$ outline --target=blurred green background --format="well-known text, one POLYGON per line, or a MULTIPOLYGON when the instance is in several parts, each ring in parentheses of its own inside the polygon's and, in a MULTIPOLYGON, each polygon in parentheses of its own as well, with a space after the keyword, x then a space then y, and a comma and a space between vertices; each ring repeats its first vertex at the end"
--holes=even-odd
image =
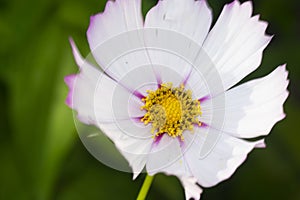
MULTIPOLYGON (((89 23, 89 16, 103 10, 106 0, 0 0, 0 112, 0 199, 7 200, 50 200, 54 199, 63 200, 135 199, 143 180, 143 174, 135 181, 131 180, 131 174, 116 171, 105 166, 92 157, 83 146, 76 132, 73 120, 72 112, 64 103, 67 93, 67 88, 63 81, 64 76, 77 72, 67 37, 72 36, 78 45, 83 55, 87 55, 89 51, 85 33, 89 23)), ((285 107, 287 118, 275 126, 266 141, 268 148, 263 150, 255 150, 249 157, 246 163, 239 168, 232 178, 214 187, 205 190, 202 199, 280 199, 295 200, 300 199, 300 136, 299 132, 300 96, 299 84, 300 70, 299 64, 300 50, 300 2, 295 0, 284 1, 278 0, 256 0, 254 4, 254 14, 260 13, 262 19, 270 23, 267 33, 276 35, 265 52, 262 66, 246 80, 267 74, 279 64, 288 63, 287 67, 290 72, 290 95, 285 107)), ((177 178, 158 175, 155 180, 147 199, 184 199, 184 192, 177 178)), ((224 3, 231 1, 207 0, 214 10, 215 19, 219 14, 224 3)), ((157 2, 153 0, 144 0, 143 5, 144 13, 157 2)))

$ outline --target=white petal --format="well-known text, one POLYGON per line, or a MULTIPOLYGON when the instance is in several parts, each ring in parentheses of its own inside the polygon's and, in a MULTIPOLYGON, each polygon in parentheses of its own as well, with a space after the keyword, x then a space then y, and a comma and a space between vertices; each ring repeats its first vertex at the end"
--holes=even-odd
POLYGON ((118 0, 114 1, 108 1, 105 8, 105 12, 92 16, 87 34, 89 44, 92 51, 98 46, 110 38, 118 35, 124 32, 137 29, 143 27, 143 20, 141 12, 141 0, 118 0))
MULTIPOLYGON (((153 142, 153 138, 140 138, 129 136, 125 134, 124 133, 121 137, 116 140, 115 139, 115 144, 122 154, 126 159, 131 167, 133 172, 133 179, 134 179, 140 174, 144 167, 147 161, 148 156, 153 142)), ((148 134, 151 135, 150 131, 148 131, 148 134)))
MULTIPOLYGON (((256 142, 249 142, 239 139, 233 137, 225 134, 222 134, 219 139, 210 152, 207 156, 203 157, 200 156, 202 147, 205 137, 201 135, 201 131, 197 131, 197 136, 193 142, 193 144, 186 149, 184 156, 189 166, 193 176, 197 178, 197 182, 201 185, 205 187, 209 187, 213 186, 222 181, 228 178, 232 175, 239 165, 241 165, 245 160, 248 154, 253 148, 258 147, 264 147, 264 143, 262 139, 256 142)), ((217 130, 211 129, 209 134, 217 130)))
MULTIPOLYGON (((168 73, 164 73, 156 72, 161 75, 160 79, 164 82, 173 82, 174 85, 179 85, 191 70, 192 66, 191 65, 197 57, 203 43, 203 42, 207 35, 212 21, 212 13, 205 0, 198 1, 190 0, 185 1, 177 0, 165 0, 161 1, 147 13, 145 21, 145 29, 156 29, 156 34, 151 37, 156 42, 147 42, 147 47, 148 46, 154 46, 162 51, 149 52, 150 58, 154 64, 155 62, 168 67, 173 71, 181 75, 181 80, 174 78, 175 76, 168 73), (157 45, 150 45, 155 44, 157 45)), ((146 37, 146 41, 150 38, 146 37)))
POLYGON ((199 46, 186 37, 175 32, 153 29, 143 29, 137 31, 125 33, 108 41, 92 52, 94 56, 104 71, 115 80, 122 82, 128 87, 132 89, 142 84, 154 83, 159 84, 162 82, 173 82, 175 86, 182 82, 184 76, 189 72, 191 67, 186 58, 193 59, 199 50, 199 46), (132 74, 130 80, 127 78, 132 74), (143 70, 139 69, 143 66, 143 70), (122 81, 126 79, 129 81, 122 81))
MULTIPOLYGON (((162 33, 154 32, 149 36, 149 29, 142 29, 142 19, 138 17, 140 14, 140 1, 135 1, 119 0, 114 3, 108 2, 104 13, 97 15, 93 17, 87 34, 92 53, 96 60, 105 72, 118 81, 122 79, 126 74, 136 69, 136 67, 149 65, 152 69, 155 62, 161 65, 165 64, 164 60, 169 61, 173 61, 172 65, 166 65, 178 69, 180 75, 186 70, 185 66, 175 60, 170 56, 162 55, 161 49, 172 51, 172 45, 176 43, 176 47, 180 47, 181 51, 196 53, 194 50, 187 51, 186 48, 191 45, 187 41, 186 35, 193 40, 201 46, 208 32, 211 22, 211 11, 208 7, 205 1, 199 1, 195 2, 191 0, 187 3, 182 17, 189 18, 189 24, 184 20, 180 20, 181 31, 174 32, 173 37, 165 33, 164 42, 153 45, 153 43, 149 44, 149 37, 158 41, 155 35, 162 33), (128 27, 124 26, 124 14, 129 19, 133 16, 138 19, 128 27), (183 42, 178 42, 178 33, 183 37, 182 33, 186 36, 183 42), (158 53, 154 54, 150 52, 149 47, 158 49, 158 53), (194 23, 198 22, 196 27, 194 23), (167 46, 163 46, 166 42, 167 46), (180 45, 183 43, 185 46, 180 45)), ((161 81, 162 77, 160 77, 161 71, 153 69, 153 73, 151 81, 161 81)), ((167 82, 172 82, 177 83, 177 80, 173 81, 172 78, 175 76, 168 76, 163 79, 167 82)), ((179 2, 171 2, 167 4, 174 5, 179 2)), ((146 73, 142 76, 151 79, 146 76, 150 73, 146 73)), ((148 28, 147 23, 145 21, 145 27, 148 28)), ((179 15, 175 18, 181 19, 179 15)))
MULTIPOLYGON (((105 75, 98 69, 85 60, 80 54, 73 40, 70 40, 75 60, 80 69, 80 73, 76 75, 71 75, 66 77, 65 80, 70 88, 70 91, 67 100, 67 104, 78 112, 78 116, 81 121, 87 124, 92 124, 97 125, 97 122, 111 122, 117 119, 129 119, 128 110, 128 103, 132 107, 141 107, 137 99, 141 100, 121 85, 105 75), (116 108, 114 111, 113 107, 113 103, 116 108), (118 98, 115 101, 113 97, 118 98)), ((133 111, 131 116, 139 116, 140 113, 135 113, 133 111)))
MULTIPOLYGON (((80 68, 80 73, 77 75, 73 75, 66 78, 66 81, 70 88, 69 98, 67 100, 67 104, 78 112, 78 117, 83 123, 97 125, 114 143, 128 161, 136 177, 144 167, 147 159, 147 154, 150 150, 151 145, 153 141, 150 131, 151 127, 145 126, 141 123, 136 123, 128 114, 136 115, 133 111, 132 113, 127 112, 128 106, 140 108, 140 106, 134 96, 116 82, 106 76, 83 59, 73 41, 70 40, 76 62, 80 68), (133 99, 129 100, 130 94, 133 99)), ((118 166, 113 166, 117 169, 118 169, 118 166)))
MULTIPOLYGON (((144 167, 146 163, 153 141, 152 135, 150 131, 152 126, 144 126, 144 124, 135 122, 131 119, 127 120, 116 120, 113 122, 109 123, 98 122, 98 125, 103 132, 111 139, 118 149, 120 153, 124 156, 132 170, 134 179, 140 174, 144 167)), ((112 167, 122 170, 121 166, 117 166, 118 162, 117 165, 112 167)))
POLYGON ((152 126, 146 126, 133 117, 141 116, 140 104, 141 100, 135 97, 132 93, 128 93, 120 83, 110 82, 106 79, 102 79, 98 81, 97 93, 104 94, 104 96, 95 96, 95 103, 98 125, 114 143, 118 149, 128 162, 133 172, 135 179, 144 167, 153 141, 152 135, 150 131, 152 126))
POLYGON ((233 1, 231 4, 225 5, 223 10, 220 16, 204 43, 203 47, 212 60, 220 74, 225 89, 229 88, 237 83, 246 76, 257 68, 261 64, 262 53, 264 49, 271 40, 270 36, 265 35, 265 31, 267 26, 266 22, 259 21, 258 16, 251 17, 252 13, 252 5, 251 1, 241 4, 237 1, 233 1))
POLYGON ((128 89, 133 90, 137 87, 143 84, 151 84, 155 82, 157 85, 157 78, 155 73, 152 68, 152 64, 147 51, 145 48, 145 43, 143 35, 143 19, 141 13, 141 0, 118 0, 116 1, 108 1, 104 12, 96 15, 91 18, 91 22, 87 34, 91 52, 99 65, 103 70, 107 74, 115 80, 120 82, 121 81, 128 89), (142 73, 138 73, 136 69, 142 66, 150 68, 147 72, 142 73), (128 81, 121 79, 128 79, 128 74, 135 75, 133 80, 128 81), (141 80, 145 80, 141 84, 141 80))
POLYGON ((196 184, 197 180, 196 178, 192 177, 181 177, 180 180, 183 186, 184 187, 186 200, 188 200, 192 198, 196 200, 199 200, 202 192, 203 190, 196 184))
POLYGON ((87 124, 96 124, 94 109, 94 97, 96 85, 98 78, 104 75, 98 70, 83 59, 78 50, 75 44, 71 38, 70 42, 72 47, 74 57, 76 62, 80 69, 80 73, 76 75, 66 76, 65 80, 68 85, 70 90, 68 96, 67 100, 67 104, 78 112, 78 118, 83 122, 87 124))
POLYGON ((188 169, 183 158, 183 155, 181 150, 180 143, 178 138, 173 138, 165 134, 160 138, 159 142, 155 142, 153 145, 147 161, 146 168, 149 175, 153 175, 160 172, 164 172, 169 175, 173 175, 180 176, 188 175, 190 174, 188 169))
MULTIPOLYGON (((88 40, 92 54, 99 65, 109 76, 118 81, 122 79, 127 73, 142 65, 150 65, 148 56, 145 50, 143 36, 141 28, 143 27, 143 20, 141 12, 141 0, 118 0, 114 1, 108 1, 104 12, 91 17, 91 20, 89 28, 87 32, 88 40)), ((147 73, 142 76, 147 77, 147 73)))
MULTIPOLYGON (((128 162, 134 175, 133 178, 135 179, 143 169, 146 163, 147 159, 153 140, 151 132, 151 126, 146 126, 134 118, 143 116, 144 112, 140 110, 141 100, 131 93, 124 89, 123 84, 126 84, 130 86, 134 83, 139 83, 135 80, 147 81, 141 79, 144 78, 137 70, 136 73, 130 73, 118 83, 108 81, 111 79, 102 79, 98 81, 97 93, 104 94, 104 96, 95 96, 95 100, 96 114, 98 122, 98 125, 114 143, 118 149, 128 162), (131 75, 135 75, 135 77, 131 77, 131 75)), ((143 72, 143 68, 140 68, 143 72)))
MULTIPOLYGON (((169 82, 173 82, 173 86, 179 86, 183 81, 185 76, 187 75, 191 68, 185 60, 181 58, 177 55, 170 52, 157 50, 149 50, 149 55, 151 59, 152 64, 156 67, 154 67, 155 72, 159 75, 159 81, 163 83, 169 82)), ((171 50, 171 48, 167 50, 171 50)))
POLYGON ((165 0, 163 1, 159 1, 158 4, 149 11, 146 16, 145 23, 145 28, 158 28, 172 30, 180 33, 192 39, 201 46, 209 30, 211 24, 212 18, 212 13, 205 0, 198 1, 190 0, 183 1, 181 0, 165 0))
POLYGON ((186 85, 186 89, 188 89, 192 91, 193 98, 196 99, 200 99, 207 96, 211 95, 212 92, 210 88, 211 85, 209 85, 210 80, 207 80, 206 77, 207 74, 204 72, 196 70, 193 68, 191 72, 186 77, 186 81, 185 79, 186 85))
MULTIPOLYGON (((225 117, 222 131, 233 136, 243 138, 251 138, 269 134, 269 133, 274 125, 285 117, 283 105, 288 96, 287 86, 289 82, 287 79, 288 73, 286 70, 285 65, 283 65, 274 70, 274 71, 265 77, 250 81, 225 92, 225 96, 226 100, 225 109, 216 107, 214 112, 217 114, 222 111, 225 111, 225 117)), ((214 127, 218 129, 222 127, 214 127)))

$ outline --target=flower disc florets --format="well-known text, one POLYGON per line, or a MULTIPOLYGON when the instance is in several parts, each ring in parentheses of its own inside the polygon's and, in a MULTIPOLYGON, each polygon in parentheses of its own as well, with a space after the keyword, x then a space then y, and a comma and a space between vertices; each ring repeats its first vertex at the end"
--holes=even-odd
POLYGON ((141 120, 146 126, 148 123, 152 123, 152 128, 151 132, 157 136, 166 133, 170 136, 175 137, 179 137, 183 140, 182 132, 185 130, 193 131, 194 124, 201 126, 201 122, 199 122, 198 118, 201 114, 200 101, 192 99, 192 94, 191 90, 185 90, 184 86, 183 84, 178 87, 172 87, 172 83, 166 83, 161 85, 156 91, 147 90, 148 96, 142 99, 144 105, 140 108, 147 111, 141 120))

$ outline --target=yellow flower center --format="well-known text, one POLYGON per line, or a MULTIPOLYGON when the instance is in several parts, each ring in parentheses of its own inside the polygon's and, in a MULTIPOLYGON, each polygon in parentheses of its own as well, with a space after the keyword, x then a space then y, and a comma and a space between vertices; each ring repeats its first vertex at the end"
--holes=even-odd
POLYGON ((172 137, 179 137, 183 140, 184 139, 182 135, 183 131, 186 130, 193 131, 194 124, 201 126, 201 122, 199 122, 198 117, 201 113, 200 101, 192 99, 192 92, 189 90, 185 90, 183 84, 178 87, 172 87, 172 83, 166 83, 161 85, 161 87, 154 91, 149 90, 147 91, 148 95, 144 98, 142 100, 145 104, 140 108, 146 111, 146 113, 141 120, 146 125, 151 122, 152 128, 151 132, 157 136, 166 133, 172 137))

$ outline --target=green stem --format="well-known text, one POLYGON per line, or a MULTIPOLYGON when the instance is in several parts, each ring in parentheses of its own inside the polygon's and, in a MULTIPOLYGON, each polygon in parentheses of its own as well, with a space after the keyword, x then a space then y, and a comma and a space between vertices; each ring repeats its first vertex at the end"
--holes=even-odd
POLYGON ((150 176, 147 174, 143 184, 138 195, 137 200, 145 200, 146 197, 150 187, 153 180, 154 176, 150 176))

